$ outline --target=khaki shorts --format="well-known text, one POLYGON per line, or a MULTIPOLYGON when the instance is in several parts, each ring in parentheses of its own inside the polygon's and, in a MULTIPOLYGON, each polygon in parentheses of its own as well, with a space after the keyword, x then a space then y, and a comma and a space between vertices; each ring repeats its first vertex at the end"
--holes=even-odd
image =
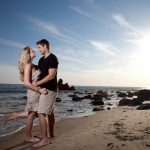
POLYGON ((50 115, 54 108, 55 103, 56 99, 57 93, 56 91, 52 91, 48 90, 48 94, 45 95, 41 94, 40 96, 38 110, 37 112, 40 113, 47 114, 45 115, 50 115))

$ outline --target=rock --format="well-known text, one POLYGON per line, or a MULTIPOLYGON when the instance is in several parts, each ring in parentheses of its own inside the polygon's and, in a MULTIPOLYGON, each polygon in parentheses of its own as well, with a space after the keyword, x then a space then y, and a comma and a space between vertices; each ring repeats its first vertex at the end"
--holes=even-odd
POLYGON ((73 109, 69 109, 66 111, 73 112, 73 109))
POLYGON ((112 106, 114 104, 109 103, 106 105, 112 106))
POLYGON ((91 102, 91 104, 96 105, 104 105, 104 102, 101 100, 95 100, 91 102))
POLYGON ((59 79, 58 84, 58 89, 61 90, 75 90, 75 87, 73 86, 69 87, 68 83, 63 84, 63 80, 61 79, 59 79))
POLYGON ((24 96, 21 98, 26 99, 27 99, 27 96, 24 96))
POLYGON ((150 109, 150 103, 146 104, 143 104, 137 107, 137 110, 145 110, 150 109))
POLYGON ((112 108, 108 107, 107 106, 107 110, 110 110, 112 108))
POLYGON ((128 105, 130 106, 134 106, 141 105, 142 104, 141 100, 137 99, 139 98, 135 98, 131 100, 130 100, 128 105))
POLYGON ((73 86, 69 87, 69 90, 75 90, 75 88, 76 87, 73 86))
POLYGON ((128 95, 125 93, 120 93, 119 92, 118 97, 126 97, 128 95))
POLYGON ((105 92, 101 90, 102 91, 98 91, 96 95, 100 95, 98 96, 103 97, 106 99, 108 98, 108 96, 107 92, 105 92))
POLYGON ((88 95, 83 97, 86 99, 92 99, 92 96, 90 95, 88 95))
POLYGON ((134 106, 141 105, 143 103, 137 98, 135 98, 131 100, 129 99, 121 99, 119 102, 119 106, 134 106))
POLYGON ((61 98, 58 98, 57 96, 56 101, 57 102, 61 102, 61 98))
POLYGON ((133 97, 135 94, 136 93, 128 92, 128 97, 133 97))
POLYGON ((93 111, 101 111, 106 109, 100 108, 93 108, 93 111))
POLYGON ((145 90, 140 90, 137 94, 137 98, 142 101, 149 100, 150 100, 150 90, 143 89, 145 90))
POLYGON ((74 101, 80 101, 84 99, 83 97, 80 97, 76 95, 71 99, 74 101))
POLYGON ((119 106, 127 106, 129 103, 130 99, 124 99, 126 98, 122 99, 119 101, 119 106))
POLYGON ((77 95, 75 95, 68 95, 68 97, 73 97, 77 95))
POLYGON ((92 96, 94 97, 91 99, 99 100, 103 100, 102 96, 100 94, 96 94, 92 96))

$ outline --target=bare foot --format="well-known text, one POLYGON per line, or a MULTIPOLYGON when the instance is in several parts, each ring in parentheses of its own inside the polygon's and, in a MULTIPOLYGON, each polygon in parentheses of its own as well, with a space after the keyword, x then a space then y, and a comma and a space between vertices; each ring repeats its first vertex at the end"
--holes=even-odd
POLYGON ((41 141, 40 140, 40 139, 33 137, 29 137, 31 138, 26 138, 26 140, 25 141, 33 143, 41 141))
POLYGON ((35 148, 42 147, 47 145, 50 144, 49 140, 47 139, 43 140, 41 140, 41 141, 33 145, 31 145, 35 148))
POLYGON ((54 138, 56 136, 52 135, 50 136, 47 137, 49 138, 54 138))
POLYGON ((17 119, 18 115, 16 112, 14 112, 10 114, 6 119, 4 123, 5 125, 8 121, 12 120, 17 119))

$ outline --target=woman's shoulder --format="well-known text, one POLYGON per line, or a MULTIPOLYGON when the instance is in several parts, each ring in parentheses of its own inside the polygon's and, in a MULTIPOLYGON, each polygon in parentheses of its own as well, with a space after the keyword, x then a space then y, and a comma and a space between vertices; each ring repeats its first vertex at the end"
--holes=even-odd
POLYGON ((32 68, 32 64, 31 63, 27 63, 24 65, 24 69, 31 69, 32 68))

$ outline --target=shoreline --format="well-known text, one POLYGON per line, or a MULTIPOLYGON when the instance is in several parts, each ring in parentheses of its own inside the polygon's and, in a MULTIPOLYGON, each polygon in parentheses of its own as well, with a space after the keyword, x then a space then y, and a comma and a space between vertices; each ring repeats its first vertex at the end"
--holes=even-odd
MULTIPOLYGON (((150 149, 150 143, 149 145, 150 135, 149 137, 150 131, 150 118, 149 120, 150 110, 136 110, 136 107, 123 106, 119 106, 110 110, 104 110, 96 113, 96 114, 79 118, 65 119, 55 123, 55 137, 49 141, 53 142, 45 147, 39 148, 43 150, 49 149, 54 150, 61 150, 65 149, 74 150, 92 150, 90 149, 99 150, 100 148, 103 150, 130 150, 128 149, 137 150, 146 150, 150 149)), ((21 149, 31 149, 31 143, 24 142, 25 134, 25 129, 22 130, 14 134, 15 135, 6 139, 0 140, 1 150, 8 149, 16 150, 21 149)), ((33 126, 33 134, 39 136, 40 136, 40 131, 39 126, 33 126)))
MULTIPOLYGON (((62 121, 67 119, 80 118, 92 115, 93 115, 97 114, 91 110, 85 110, 88 112, 83 113, 79 113, 71 115, 69 115, 63 118, 55 118, 56 123, 57 122, 62 121)), ((7 133, 3 135, 0 135, 0 141, 4 139, 6 139, 10 137, 24 129, 26 126, 24 125, 22 126, 21 126, 16 130, 10 133, 7 133)), ((38 126, 40 125, 36 123, 33 125, 33 127, 38 126)), ((4 117, 7 117, 3 115, 2 117, 6 118, 4 117)), ((14 121, 16 120, 11 120, 14 121)))

